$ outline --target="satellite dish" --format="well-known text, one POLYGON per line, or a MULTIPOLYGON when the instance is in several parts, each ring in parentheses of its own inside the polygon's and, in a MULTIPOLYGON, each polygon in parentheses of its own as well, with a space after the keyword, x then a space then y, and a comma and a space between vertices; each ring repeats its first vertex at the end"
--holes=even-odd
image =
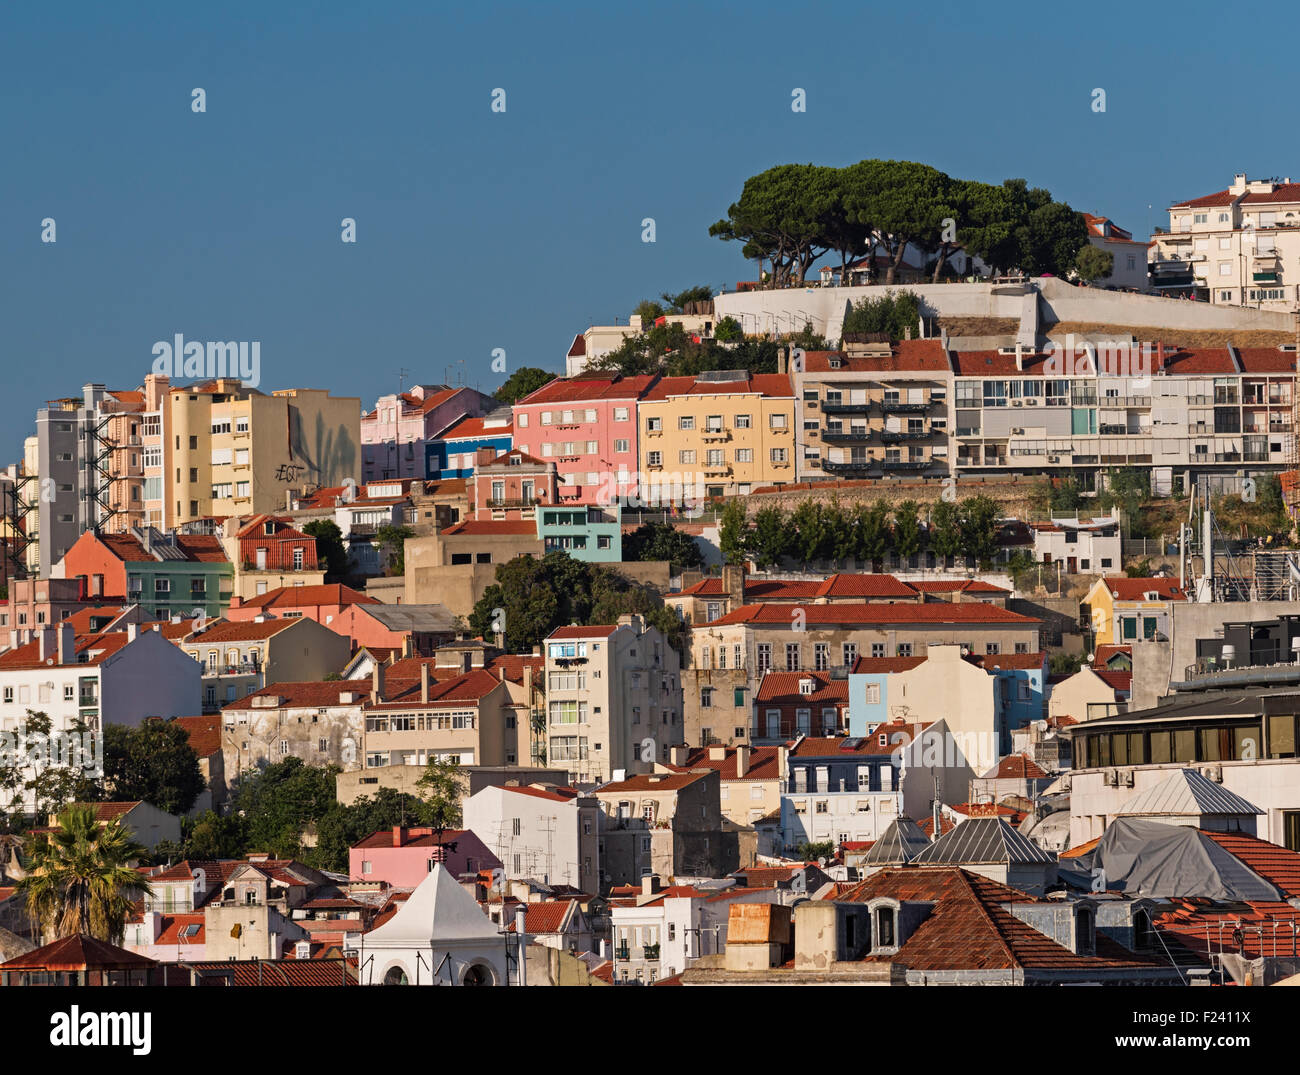
POLYGON ((825 856, 821 856, 817 859, 819 867, 824 868, 827 860, 825 856))
POLYGON ((1091 652, 1087 654, 1087 660, 1090 664, 1094 662, 1095 658, 1095 654, 1091 652))

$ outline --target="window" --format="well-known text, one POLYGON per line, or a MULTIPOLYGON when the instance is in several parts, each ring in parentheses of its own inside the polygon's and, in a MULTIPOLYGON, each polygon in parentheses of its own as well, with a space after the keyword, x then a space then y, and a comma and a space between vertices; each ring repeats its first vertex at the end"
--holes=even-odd
POLYGON ((738 429, 748 429, 752 427, 751 415, 747 414, 735 415, 734 427, 738 429))
POLYGON ((872 658, 881 658, 885 657, 885 644, 873 642, 871 645, 871 654, 872 658))
POLYGON ((995 655, 1000 654, 1000 644, 995 642, 990 642, 985 644, 985 651, 986 655, 995 655))
POLYGON ((783 448, 772 448, 770 451, 770 461, 775 464, 787 463, 787 449, 783 448))
POLYGON ((777 412, 769 415, 769 429, 784 429, 788 428, 787 414, 777 412))
POLYGON ((614 447, 616 453, 628 453, 630 450, 630 441, 626 439, 616 439, 614 447))
POLYGON ((662 431, 662 417, 647 417, 646 422, 646 428, 648 432, 657 432, 662 431))
POLYGON ((658 467, 662 466, 662 451, 651 451, 647 453, 647 465, 653 467, 658 467))
POLYGON ((756 657, 759 674, 767 672, 772 666, 772 645, 769 643, 758 643, 756 657))
POLYGON ((695 429, 695 420, 694 416, 689 415, 679 416, 679 430, 686 431, 691 431, 695 429))
POLYGON ((684 464, 694 464, 696 461, 696 450, 683 450, 679 452, 679 463, 684 464))
POLYGON ((706 687, 701 690, 700 697, 700 704, 702 708, 712 708, 713 688, 706 687))
POLYGON ((865 685, 865 698, 866 704, 872 705, 879 704, 880 700, 880 683, 869 683, 865 685))
POLYGON ((913 655, 913 645, 910 643, 898 643, 896 649, 896 655, 902 657, 909 657, 913 655))
POLYGON ((786 671, 798 671, 800 668, 800 643, 787 643, 785 647, 786 661, 786 671))
POLYGON ((613 417, 614 421, 627 421, 629 418, 629 409, 626 407, 615 407, 613 413, 613 417))
POLYGON ((814 666, 816 671, 825 671, 829 669, 830 665, 830 647, 828 643, 815 643, 814 648, 814 666))

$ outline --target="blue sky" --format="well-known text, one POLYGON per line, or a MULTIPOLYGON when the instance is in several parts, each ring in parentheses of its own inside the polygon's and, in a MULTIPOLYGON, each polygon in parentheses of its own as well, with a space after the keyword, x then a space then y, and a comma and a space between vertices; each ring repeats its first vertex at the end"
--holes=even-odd
MULTIPOLYGON (((867 157, 921 160, 958 176, 996 182, 1014 175, 1145 236, 1171 201, 1227 187, 1233 172, 1297 174, 1282 83, 1260 84, 1261 41, 1225 31, 1223 7, 1183 3, 1177 10, 1122 4, 1004 8, 998 5, 723 4, 597 5, 338 3, 305 4, 8 4, 0 13, 0 365, 0 462, 17 458, 39 406, 92 380, 133 388, 149 370, 153 342, 172 338, 261 341, 262 388, 317 386, 370 403, 405 382, 457 378, 491 392, 501 379, 489 370, 493 348, 505 348, 508 364, 558 368, 574 332, 627 315, 640 298, 701 283, 724 287, 753 275, 734 247, 706 235, 753 172, 787 161, 844 164, 867 157), (1193 72, 1238 72, 1211 92, 1193 72), (57 220, 57 244, 40 243, 42 218, 57 220), (357 220, 357 244, 339 241, 343 217, 357 220), (207 113, 190 111, 192 88, 206 89, 207 113), (807 90, 807 112, 791 112, 792 88, 807 90), (642 218, 656 219, 656 243, 641 242, 642 218), (1107 112, 1091 111, 1093 88, 1107 90, 1107 112), (506 89, 506 113, 491 112, 491 92, 506 89)), ((1291 40, 1300 17, 1286 6, 1270 12, 1270 41, 1291 40)))

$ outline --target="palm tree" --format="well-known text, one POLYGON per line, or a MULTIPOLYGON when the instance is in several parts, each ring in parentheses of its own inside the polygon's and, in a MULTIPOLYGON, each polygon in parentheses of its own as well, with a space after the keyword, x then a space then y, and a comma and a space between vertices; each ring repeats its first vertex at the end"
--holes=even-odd
POLYGON ((74 934, 87 934, 110 943, 121 943, 130 906, 130 894, 151 892, 148 882, 126 863, 146 853, 116 818, 101 827, 92 808, 68 805, 58 816, 56 830, 38 835, 31 845, 27 875, 16 887, 25 897, 28 914, 49 941, 74 934))

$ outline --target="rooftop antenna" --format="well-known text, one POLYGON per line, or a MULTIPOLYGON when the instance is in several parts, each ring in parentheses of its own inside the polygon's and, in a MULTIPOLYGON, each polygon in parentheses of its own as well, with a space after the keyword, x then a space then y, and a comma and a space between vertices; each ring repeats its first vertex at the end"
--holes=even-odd
POLYGON ((407 368, 403 367, 399 369, 399 396, 403 394, 404 390, 404 384, 405 378, 409 375, 410 371, 407 368))

